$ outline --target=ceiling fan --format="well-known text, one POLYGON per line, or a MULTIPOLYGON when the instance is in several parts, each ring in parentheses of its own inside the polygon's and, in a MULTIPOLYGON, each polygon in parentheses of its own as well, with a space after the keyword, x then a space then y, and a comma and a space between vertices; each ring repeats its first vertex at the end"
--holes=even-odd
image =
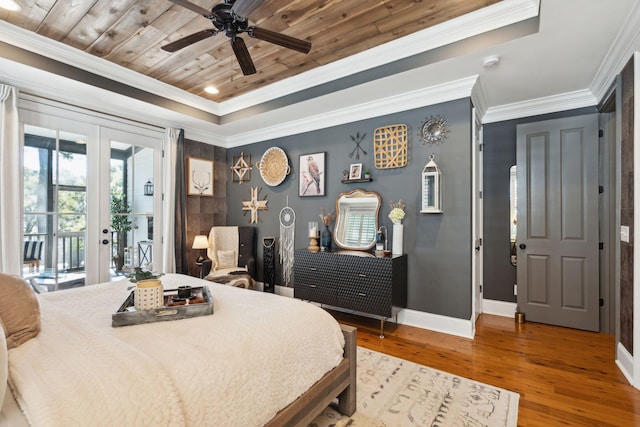
POLYGON ((184 0, 169 0, 174 4, 184 7, 202 15, 213 23, 215 29, 200 31, 168 44, 161 47, 164 51, 173 52, 222 32, 230 39, 233 50, 244 75, 249 75, 257 73, 255 67, 245 43, 239 34, 245 33, 251 37, 279 45, 305 54, 309 52, 311 48, 310 42, 268 30, 249 25, 248 16, 258 7, 262 4, 264 0, 227 0, 214 6, 210 11, 188 1, 184 0))

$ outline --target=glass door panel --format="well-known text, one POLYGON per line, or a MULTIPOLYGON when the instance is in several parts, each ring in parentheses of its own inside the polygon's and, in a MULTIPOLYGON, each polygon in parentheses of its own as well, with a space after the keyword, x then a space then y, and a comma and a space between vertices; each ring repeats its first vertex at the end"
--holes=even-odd
POLYGON ((51 291, 85 285, 85 250, 87 214, 86 192, 87 184, 87 174, 86 135, 38 126, 24 125, 23 173, 24 197, 24 255, 23 276, 33 280, 43 291, 51 291))

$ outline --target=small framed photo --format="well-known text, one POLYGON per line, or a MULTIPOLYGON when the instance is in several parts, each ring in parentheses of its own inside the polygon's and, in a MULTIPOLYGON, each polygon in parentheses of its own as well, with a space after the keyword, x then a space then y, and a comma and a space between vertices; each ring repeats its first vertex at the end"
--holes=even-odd
POLYGON ((358 163, 356 164, 352 164, 350 165, 349 174, 349 179, 352 180, 361 179, 362 177, 362 163, 358 163))
POLYGON ((214 162, 209 160, 190 157, 187 160, 187 183, 188 195, 207 196, 213 196, 213 174, 214 162))
POLYGON ((314 196, 323 196, 326 194, 325 181, 325 162, 326 152, 321 152, 317 153, 305 154, 299 156, 299 197, 314 196))

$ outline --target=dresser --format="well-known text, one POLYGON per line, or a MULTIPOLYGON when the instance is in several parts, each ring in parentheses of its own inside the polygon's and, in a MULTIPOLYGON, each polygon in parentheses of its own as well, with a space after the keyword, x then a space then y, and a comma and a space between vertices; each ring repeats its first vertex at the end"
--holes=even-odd
POLYGON ((293 273, 294 297, 301 299, 369 314, 380 316, 381 338, 383 335, 385 319, 393 316, 393 307, 406 307, 407 297, 407 255, 402 255, 391 258, 377 258, 329 252, 312 253, 306 250, 295 250, 293 273))

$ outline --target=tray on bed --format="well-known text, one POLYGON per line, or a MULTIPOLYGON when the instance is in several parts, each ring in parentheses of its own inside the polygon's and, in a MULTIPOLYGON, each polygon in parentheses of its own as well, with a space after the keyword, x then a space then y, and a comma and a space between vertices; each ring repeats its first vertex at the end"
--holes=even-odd
POLYGON ((112 314, 112 327, 117 327, 141 324, 164 321, 176 320, 213 314, 213 304, 211 294, 209 288, 205 287, 194 287, 191 294, 197 297, 189 299, 189 304, 184 300, 178 300, 177 294, 177 290, 164 290, 164 306, 157 309, 136 311, 134 305, 134 291, 132 291, 115 313, 112 314))

